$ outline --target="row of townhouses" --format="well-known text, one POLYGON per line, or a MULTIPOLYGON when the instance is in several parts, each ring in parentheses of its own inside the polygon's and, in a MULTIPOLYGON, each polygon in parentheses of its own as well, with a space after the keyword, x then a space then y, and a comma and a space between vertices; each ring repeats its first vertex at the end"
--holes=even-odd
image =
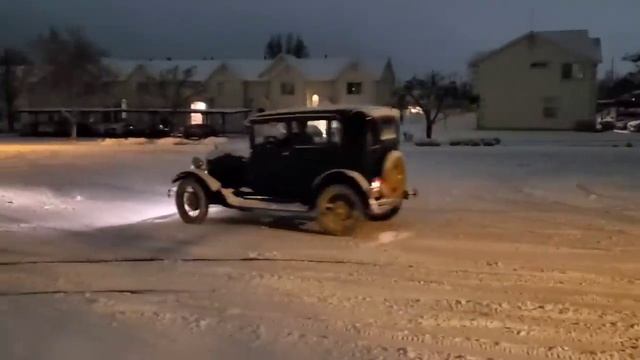
POLYGON ((226 108, 273 109, 304 106, 310 107, 333 104, 370 104, 389 105, 392 100, 392 93, 396 80, 391 60, 361 60, 346 58, 314 58, 300 59, 287 55, 281 55, 272 60, 252 59, 207 60, 127 60, 108 58, 103 62, 115 75, 112 81, 112 93, 126 100, 130 106, 155 106, 166 107, 170 104, 162 104, 163 99, 150 99, 147 95, 151 93, 150 88, 159 77, 173 70, 178 77, 175 81, 185 81, 187 87, 198 89, 191 92, 188 100, 192 103, 204 103, 209 108, 226 108), (187 78, 180 78, 184 71, 192 68, 192 74, 187 78))

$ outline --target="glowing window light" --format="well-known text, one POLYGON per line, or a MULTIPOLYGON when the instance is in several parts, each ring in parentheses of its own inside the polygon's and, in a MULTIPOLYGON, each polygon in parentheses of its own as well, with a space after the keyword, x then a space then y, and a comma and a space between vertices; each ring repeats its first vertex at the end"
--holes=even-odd
MULTIPOLYGON (((190 123, 193 125, 203 124, 203 115, 200 113, 191 113, 190 116, 190 123)), ((197 101, 191 104, 190 108, 196 110, 205 110, 207 109, 207 105, 205 102, 197 101)))
POLYGON ((311 98, 311 107, 318 107, 319 105, 320 99, 318 95, 317 94, 313 94, 311 98))

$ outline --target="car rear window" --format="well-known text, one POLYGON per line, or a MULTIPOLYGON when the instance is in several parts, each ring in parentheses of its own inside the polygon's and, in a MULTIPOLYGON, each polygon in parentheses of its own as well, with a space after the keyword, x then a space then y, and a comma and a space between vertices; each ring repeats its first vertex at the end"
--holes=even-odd
POLYGON ((392 120, 383 120, 379 122, 380 136, 380 141, 397 140, 398 138, 398 127, 396 122, 392 120))

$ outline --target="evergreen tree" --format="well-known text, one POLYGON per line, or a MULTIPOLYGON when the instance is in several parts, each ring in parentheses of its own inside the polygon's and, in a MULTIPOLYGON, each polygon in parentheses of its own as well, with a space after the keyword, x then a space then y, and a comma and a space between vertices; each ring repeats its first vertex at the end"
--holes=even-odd
POLYGON ((297 58, 307 58, 309 57, 309 53, 308 48, 305 43, 299 35, 298 35, 295 40, 292 53, 291 54, 297 58))

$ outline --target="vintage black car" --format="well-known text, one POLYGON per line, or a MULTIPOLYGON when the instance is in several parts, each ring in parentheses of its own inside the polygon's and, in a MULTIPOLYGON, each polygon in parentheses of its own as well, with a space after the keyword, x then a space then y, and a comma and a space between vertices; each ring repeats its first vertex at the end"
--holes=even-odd
POLYGON ((209 205, 214 204, 241 210, 256 209, 306 213, 314 216, 323 231, 335 235, 345 235, 351 233, 361 219, 388 220, 398 213, 404 200, 414 193, 407 192, 405 160, 399 149, 399 113, 394 109, 382 107, 337 107, 333 108, 310 108, 259 113, 247 120, 250 137, 251 152, 249 157, 224 154, 205 160, 194 158, 191 169, 179 174, 173 179, 176 205, 180 216, 185 223, 202 223, 207 217, 209 205))

